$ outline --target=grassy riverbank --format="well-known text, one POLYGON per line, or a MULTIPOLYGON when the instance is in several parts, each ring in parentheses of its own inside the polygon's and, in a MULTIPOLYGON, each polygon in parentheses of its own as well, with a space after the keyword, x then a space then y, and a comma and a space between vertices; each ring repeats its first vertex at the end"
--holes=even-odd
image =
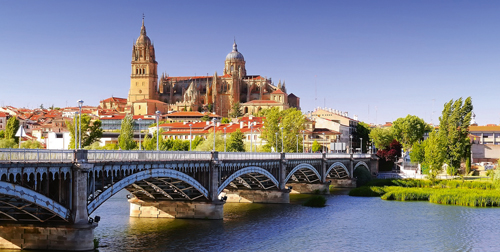
POLYGON ((412 201, 428 201, 432 203, 452 205, 483 207, 495 206, 496 207, 500 206, 500 189, 496 188, 495 184, 490 181, 473 181, 451 180, 439 180, 435 181, 425 180, 401 179, 386 179, 382 180, 373 180, 364 186, 351 190, 349 196, 376 197, 380 197, 385 200, 412 201))

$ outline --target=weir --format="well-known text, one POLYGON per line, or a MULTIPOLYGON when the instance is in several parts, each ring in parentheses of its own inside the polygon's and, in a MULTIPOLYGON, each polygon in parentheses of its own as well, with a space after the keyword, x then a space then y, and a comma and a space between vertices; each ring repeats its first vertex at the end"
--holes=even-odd
POLYGON ((140 218, 167 218, 222 219, 224 202, 257 203, 289 203, 289 193, 312 193, 316 191, 327 193, 329 185, 355 186, 354 170, 366 169, 374 176, 378 173, 377 158, 371 154, 271 153, 234 153, 200 152, 146 151, 26 150, 0 149, 0 206, 3 210, 0 214, 0 248, 64 250, 81 251, 93 249, 93 231, 98 225, 100 217, 91 215, 103 203, 123 188, 129 191, 130 216, 140 218))

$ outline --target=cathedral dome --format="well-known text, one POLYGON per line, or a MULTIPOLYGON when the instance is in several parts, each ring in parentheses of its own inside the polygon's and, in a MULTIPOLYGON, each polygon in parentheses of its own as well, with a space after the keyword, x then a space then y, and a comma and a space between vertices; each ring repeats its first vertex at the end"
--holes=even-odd
POLYGON ((237 48, 237 44, 234 42, 233 46, 233 50, 226 56, 226 60, 243 60, 244 62, 244 59, 243 55, 239 52, 238 52, 237 48))
POLYGON ((146 29, 144 25, 144 20, 143 18, 142 23, 141 31, 140 35, 136 41, 136 45, 148 46, 151 45, 151 41, 147 35, 146 34, 146 29))

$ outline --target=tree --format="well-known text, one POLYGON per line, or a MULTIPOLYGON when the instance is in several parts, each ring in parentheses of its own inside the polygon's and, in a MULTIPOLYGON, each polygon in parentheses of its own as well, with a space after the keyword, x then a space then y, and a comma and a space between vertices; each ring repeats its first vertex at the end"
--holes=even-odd
POLYGON ((362 138, 362 152, 365 153, 367 152, 367 149, 370 138, 369 139, 370 130, 370 126, 367 124, 363 122, 359 122, 357 125, 357 138, 362 138))
POLYGON ((0 138, 5 138, 5 131, 4 130, 0 130, 0 138))
POLYGON ((238 130, 230 134, 229 138, 227 141, 227 151, 230 152, 243 152, 245 151, 244 146, 244 141, 243 143, 244 136, 242 132, 238 129, 236 129, 238 130))
POLYGON ((19 122, 15 116, 11 116, 7 121, 5 132, 5 138, 8 139, 14 139, 15 142, 17 142, 17 137, 15 137, 15 135, 17 132, 19 128, 19 122))
POLYGON ((411 162, 420 163, 424 162, 425 158, 425 149, 427 142, 428 141, 421 141, 414 143, 412 149, 410 157, 411 158, 411 162))
POLYGON ((299 132, 304 129, 304 124, 306 121, 305 116, 300 111, 295 108, 291 108, 281 111, 280 111, 278 107, 274 107, 266 111, 264 122, 265 127, 262 130, 261 135, 261 139, 267 142, 262 149, 267 152, 271 152, 271 147, 277 146, 278 148, 277 152, 296 152, 297 148, 297 139, 299 142, 299 150, 302 150, 302 137, 295 137, 302 134, 299 132), (281 149, 281 143, 282 141, 284 150, 281 149), (282 126, 284 130, 280 130, 282 126))
POLYGON ((221 119, 221 123, 224 124, 230 123, 230 120, 228 118, 224 117, 221 119))
POLYGON ((42 149, 44 148, 42 144, 39 141, 35 140, 29 140, 22 143, 21 144, 21 148, 24 149, 42 149))
POLYGON ((426 140, 425 149, 425 156, 424 160, 423 165, 430 168, 429 173, 429 177, 433 180, 441 170, 444 162, 443 154, 443 143, 438 135, 437 131, 432 131, 429 136, 430 137, 426 140))
POLYGON ((472 113, 473 106, 472 105, 471 97, 469 97, 463 102, 461 97, 455 101, 451 100, 445 104, 441 117, 439 118, 440 122, 439 131, 438 135, 441 143, 442 150, 444 162, 448 165, 447 173, 451 175, 455 175, 460 167, 461 162, 467 158, 468 150, 471 144, 468 137, 469 133, 469 129, 472 113))
POLYGON ((372 129, 369 135, 377 149, 383 149, 387 148, 394 139, 393 134, 391 128, 374 128, 376 129, 372 129))
POLYGON ((316 141, 318 140, 314 140, 313 144, 312 145, 312 151, 313 153, 318 152, 322 150, 322 145, 321 145, 316 141))
MULTIPOLYGON (((91 121, 91 117, 86 114, 83 114, 81 120, 81 127, 82 135, 81 133, 82 138, 81 143, 82 148, 89 146, 95 142, 99 141, 102 136, 101 121, 97 120, 93 122, 91 121)), ((80 122, 79 117, 75 116, 72 121, 66 121, 66 125, 71 137, 69 145, 69 149, 73 149, 75 145, 75 124, 78 128, 80 122)))
POLYGON ((210 119, 209 115, 205 115, 199 119, 202 121, 210 121, 210 119))
POLYGON ((423 140, 423 136, 427 127, 425 126, 427 125, 424 120, 416 116, 408 115, 404 118, 399 118, 393 122, 392 130, 393 136, 397 141, 401 143, 405 152, 411 150, 414 143, 420 140, 423 140))
POLYGON ((209 103, 207 106, 207 110, 210 112, 213 112, 213 103, 209 103))
POLYGON ((397 158, 401 156, 401 152, 402 146, 397 140, 393 139, 391 143, 386 147, 383 149, 379 149, 377 152, 377 156, 384 159, 389 162, 394 162, 398 159, 397 158))
POLYGON ((18 144, 16 143, 15 139, 11 138, 12 139, 3 138, 5 139, 0 139, 0 149, 7 148, 17 148, 18 144))
POLYGON ((241 110, 241 107, 239 102, 235 102, 237 103, 234 103, 231 109, 231 112, 229 114, 230 117, 235 118, 241 117, 243 114, 241 110))
POLYGON ((120 134, 118 138, 118 143, 119 147, 123 150, 129 150, 133 149, 137 146, 134 140, 133 135, 133 127, 134 121, 132 117, 132 115, 128 114, 122 120, 120 134))
MULTIPOLYGON (((214 136, 213 129, 212 132, 208 135, 206 140, 202 142, 196 147, 196 151, 211 151, 213 150, 214 136)), ((218 131, 215 135, 216 148, 215 149, 216 151, 221 152, 224 150, 224 146, 223 133, 218 131)))

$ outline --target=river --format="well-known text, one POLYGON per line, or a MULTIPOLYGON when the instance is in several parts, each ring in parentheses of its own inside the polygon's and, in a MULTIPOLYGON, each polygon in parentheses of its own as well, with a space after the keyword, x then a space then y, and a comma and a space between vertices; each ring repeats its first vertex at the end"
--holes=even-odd
POLYGON ((315 208, 305 207, 296 202, 289 204, 249 204, 227 203, 224 207, 224 220, 193 220, 173 219, 129 218, 129 204, 126 198, 127 191, 121 191, 97 209, 93 215, 101 215, 101 221, 95 231, 95 236, 100 239, 101 251, 500 251, 500 208, 478 208, 438 205, 425 202, 408 202, 386 201, 376 198, 349 197, 344 191, 327 197, 327 206, 323 208, 315 208))

